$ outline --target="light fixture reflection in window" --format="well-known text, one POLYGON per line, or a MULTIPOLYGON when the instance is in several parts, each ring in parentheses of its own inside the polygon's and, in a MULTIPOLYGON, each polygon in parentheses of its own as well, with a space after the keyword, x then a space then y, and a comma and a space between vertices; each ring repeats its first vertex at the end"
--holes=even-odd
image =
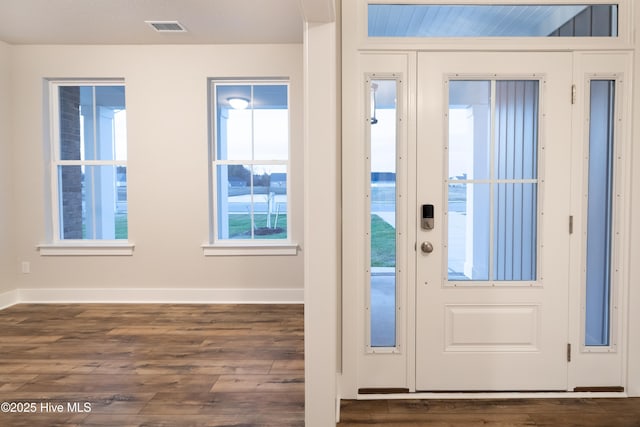
POLYGON ((232 97, 227 99, 227 100, 233 109, 239 110, 243 110, 247 108, 249 104, 249 100, 245 98, 237 97, 232 97))

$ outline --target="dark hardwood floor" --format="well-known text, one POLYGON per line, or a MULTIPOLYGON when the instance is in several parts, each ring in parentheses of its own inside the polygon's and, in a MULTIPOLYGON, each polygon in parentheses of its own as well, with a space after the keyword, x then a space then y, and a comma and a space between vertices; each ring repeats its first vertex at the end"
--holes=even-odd
POLYGON ((341 407, 341 427, 365 426, 370 425, 407 426, 464 427, 468 426, 505 427, 543 426, 552 427, 640 427, 640 398, 628 398, 626 399, 550 399, 428 400, 343 401, 341 407))
POLYGON ((223 426, 227 425, 304 426, 303 309, 302 305, 207 305, 103 304, 35 305, 15 305, 0 312, 0 426, 223 426))
MULTIPOLYGON (((297 305, 177 305, 143 304, 70 304, 66 305, 17 305, 0 311, 0 427, 99 426, 118 427, 151 426, 304 426, 303 306, 297 305)), ((385 425, 390 426, 511 426, 640 427, 640 399, 523 399, 519 400, 416 400, 342 401, 341 426, 385 425)))

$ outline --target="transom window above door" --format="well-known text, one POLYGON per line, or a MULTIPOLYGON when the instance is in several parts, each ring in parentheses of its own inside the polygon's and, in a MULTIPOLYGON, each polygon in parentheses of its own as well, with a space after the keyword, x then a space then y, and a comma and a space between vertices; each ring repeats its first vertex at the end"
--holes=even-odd
POLYGON ((368 37, 439 37, 443 38, 460 37, 618 37, 618 4, 532 4, 528 5, 488 4, 460 4, 454 5, 432 4, 368 4, 368 37))

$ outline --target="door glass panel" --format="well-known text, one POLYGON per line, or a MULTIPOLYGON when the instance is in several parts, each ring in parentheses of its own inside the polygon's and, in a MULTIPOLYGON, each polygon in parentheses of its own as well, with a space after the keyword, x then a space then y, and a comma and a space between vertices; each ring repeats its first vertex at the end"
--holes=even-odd
POLYGON ((537 263, 537 211, 539 82, 535 80, 458 80, 449 82, 448 199, 448 281, 530 281, 536 279, 537 263))
POLYGON ((490 184, 450 183, 448 189, 448 228, 449 232, 448 249, 448 279, 454 281, 472 280, 483 281, 489 280, 490 228, 490 204, 486 202, 490 197, 490 184))
POLYGON ((536 279, 536 246, 537 228, 536 224, 537 200, 537 184, 500 183, 495 185, 494 194, 494 234, 493 279, 500 281, 528 281, 536 279))
POLYGON ((610 318, 612 235, 613 173, 614 114, 615 80, 592 80, 590 84, 589 157, 588 166, 587 256, 586 265, 586 324, 585 345, 590 346, 610 346, 610 318))
POLYGON ((538 106, 538 82, 532 80, 518 81, 496 81, 495 124, 495 136, 496 178, 505 180, 537 179, 537 174, 538 106))
POLYGON ((456 81, 450 83, 449 104, 449 175, 458 179, 486 179, 490 178, 491 128, 491 86, 490 81, 456 81))
POLYGON ((371 106, 369 163, 370 169, 370 300, 370 339, 371 347, 396 347, 396 173, 396 129, 397 117, 396 102, 397 80, 372 80, 370 84, 371 106))
POLYGON ((616 37, 618 33, 618 6, 614 4, 599 4, 553 5, 546 4, 512 5, 487 4, 483 5, 391 4, 368 4, 368 37, 536 37, 616 37))

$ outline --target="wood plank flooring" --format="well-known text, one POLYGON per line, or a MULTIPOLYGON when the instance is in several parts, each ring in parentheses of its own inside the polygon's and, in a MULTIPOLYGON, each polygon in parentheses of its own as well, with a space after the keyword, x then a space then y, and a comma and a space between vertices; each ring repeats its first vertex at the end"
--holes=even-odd
POLYGON ((640 398, 628 398, 626 399, 520 399, 502 400, 498 399, 484 400, 414 400, 342 401, 341 408, 341 427, 367 426, 367 425, 461 427, 472 426, 495 427, 528 427, 535 426, 558 427, 640 427, 640 398))
MULTIPOLYGON (((0 403, 9 403, 9 409, 22 412, 0 412, 0 427, 96 426, 120 427, 163 426, 303 426, 304 421, 303 310, 302 305, 182 305, 148 304, 70 304, 66 305, 17 305, 0 311, 0 403)), ((640 427, 640 399, 524 399, 520 400, 418 400, 342 401, 341 426, 385 425, 390 426, 511 426, 640 427)))
POLYGON ((0 426, 226 426, 304 426, 303 305, 182 305, 160 304, 87 304, 50 305, 15 305, 0 312, 0 401, 3 405, 0 426))

